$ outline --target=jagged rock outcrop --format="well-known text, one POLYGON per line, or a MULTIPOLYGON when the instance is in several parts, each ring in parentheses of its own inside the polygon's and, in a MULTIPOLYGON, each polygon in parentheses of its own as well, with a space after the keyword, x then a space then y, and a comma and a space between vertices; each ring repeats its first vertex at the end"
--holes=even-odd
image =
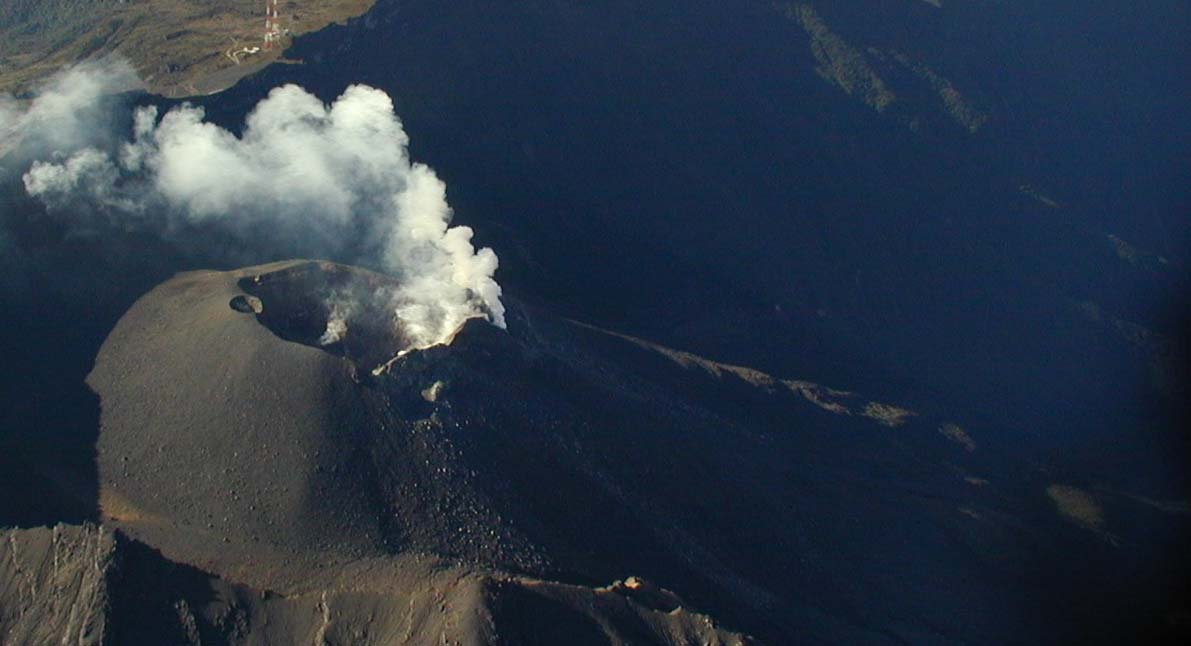
POLYGON ((157 551, 103 527, 60 525, 50 528, 0 530, 6 554, 0 569, 0 644, 97 644, 421 644, 436 641, 457 644, 477 644, 568 643, 660 643, 745 644, 747 639, 718 628, 710 618, 684 609, 675 595, 666 592, 678 605, 658 608, 616 587, 594 588, 505 575, 497 576, 426 561, 394 559, 364 560, 324 574, 306 590, 285 595, 230 582, 206 572, 165 559, 157 551))
POLYGON ((58 525, 53 527, 24 530, 0 530, 0 550, 4 551, 0 563, 0 644, 67 644, 80 646, 107 644, 110 598, 109 581, 114 571, 116 543, 111 531, 94 525, 74 526, 58 525))

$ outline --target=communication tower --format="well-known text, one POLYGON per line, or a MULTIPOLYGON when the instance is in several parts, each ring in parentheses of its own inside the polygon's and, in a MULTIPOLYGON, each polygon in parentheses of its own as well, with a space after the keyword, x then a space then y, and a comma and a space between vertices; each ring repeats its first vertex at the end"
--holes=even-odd
POLYGON ((271 50, 275 42, 279 41, 282 33, 278 16, 277 4, 277 0, 265 0, 265 17, 264 50, 271 50))

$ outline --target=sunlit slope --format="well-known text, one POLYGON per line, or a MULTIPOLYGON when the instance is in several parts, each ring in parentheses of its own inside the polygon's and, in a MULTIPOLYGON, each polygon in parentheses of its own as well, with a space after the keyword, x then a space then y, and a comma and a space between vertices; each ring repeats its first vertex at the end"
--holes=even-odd
POLYGON ((151 91, 173 97, 205 94, 228 87, 239 78, 278 58, 291 37, 362 14, 375 0, 279 0, 276 4, 278 17, 274 43, 266 44, 266 0, 9 0, 0 7, 0 92, 22 92, 33 82, 71 63, 115 53, 129 59, 151 91))

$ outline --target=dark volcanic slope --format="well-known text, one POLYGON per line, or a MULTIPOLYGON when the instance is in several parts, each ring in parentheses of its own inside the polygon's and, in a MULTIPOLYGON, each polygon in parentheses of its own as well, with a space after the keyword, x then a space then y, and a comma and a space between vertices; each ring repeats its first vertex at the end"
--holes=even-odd
MULTIPOLYGON (((146 592, 146 598, 191 599, 181 622, 217 642, 273 641, 318 630, 291 617, 330 607, 331 624, 357 641, 384 643, 437 633, 475 643, 660 642, 738 640, 692 608, 768 642, 1005 641, 1076 638, 1096 625, 1087 621, 1109 603, 1134 617, 1165 617, 1161 585, 1133 557, 1162 547, 1186 521, 1184 508, 1097 489, 988 453, 979 435, 934 415, 703 359, 546 315, 511 302, 507 333, 477 320, 466 325, 451 345, 405 354, 374 373, 376 351, 395 338, 376 326, 351 327, 343 344, 318 348, 328 290, 387 280, 373 273, 329 263, 296 261, 234 271, 182 273, 137 301, 105 342, 89 380, 102 402, 98 459, 104 522, 131 537, 131 551, 157 549, 152 568, 184 563, 202 592, 146 592), (633 574, 647 583, 598 588, 633 574), (410 617, 446 612, 440 623, 410 617), (1080 605, 1068 605, 1073 589, 1082 589, 1080 605), (270 631, 297 622, 283 638, 270 631)), ((117 630, 142 630, 147 618, 116 616, 117 630)))
MULTIPOLYGON (((367 287, 382 277, 369 272, 323 263, 296 262, 223 273, 199 272, 181 275, 142 298, 119 323, 101 351, 88 382, 102 395, 102 430, 98 446, 103 514, 108 524, 160 550, 167 559, 200 567, 198 589, 211 586, 216 598, 190 619, 206 641, 295 643, 330 634, 311 620, 331 612, 330 626, 351 642, 420 644, 436 636, 468 643, 555 643, 556 629, 579 643, 739 643, 739 637, 717 628, 710 618, 684 608, 681 600, 647 582, 598 588, 545 581, 531 575, 549 570, 541 550, 477 486, 477 474, 435 415, 430 393, 408 392, 428 377, 425 366, 395 365, 389 375, 376 378, 350 361, 356 341, 323 350, 280 337, 303 339, 318 315, 317 290, 345 286, 344 275, 367 287), (243 584, 230 585, 202 572, 213 572, 243 584)), ((117 618, 116 633, 169 629, 169 618, 131 614, 117 618)), ((138 603, 160 604, 162 598, 193 598, 194 590, 149 589, 138 603)), ((158 555, 153 568, 173 567, 158 555)))

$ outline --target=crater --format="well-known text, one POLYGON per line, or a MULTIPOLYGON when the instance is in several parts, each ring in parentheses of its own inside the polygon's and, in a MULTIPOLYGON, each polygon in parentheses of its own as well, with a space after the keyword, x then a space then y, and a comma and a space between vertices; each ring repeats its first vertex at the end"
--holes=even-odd
POLYGON ((361 368, 371 369, 410 349, 412 344, 395 313, 395 304, 400 283, 393 277, 360 268, 322 261, 309 261, 246 277, 239 281, 239 287, 246 293, 232 299, 228 306, 237 311, 254 314, 258 321, 281 339, 314 347, 348 359, 361 368))
POLYGON ((261 314, 263 307, 261 300, 253 296, 239 295, 230 300, 229 306, 234 310, 244 313, 250 313, 261 314))

